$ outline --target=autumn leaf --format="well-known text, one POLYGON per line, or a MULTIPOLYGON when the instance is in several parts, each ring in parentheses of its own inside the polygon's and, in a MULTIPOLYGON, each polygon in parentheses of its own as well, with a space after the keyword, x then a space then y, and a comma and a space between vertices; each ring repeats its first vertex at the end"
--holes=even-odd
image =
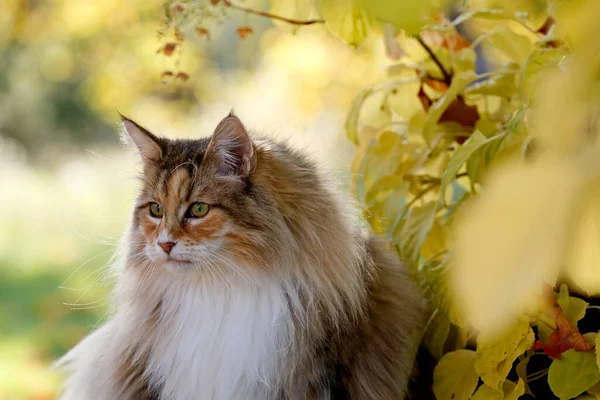
POLYGON ((203 36, 209 39, 211 38, 210 34, 208 30, 199 26, 198 25, 195 29, 195 33, 199 36, 203 36))
POLYGON ((175 77, 175 79, 178 79, 184 81, 184 82, 188 80, 189 79, 189 75, 187 73, 183 72, 178 72, 175 77))
POLYGON ((161 75, 161 79, 163 79, 163 80, 167 78, 173 77, 174 76, 173 72, 169 71, 164 71, 161 75))
POLYGON ((557 300, 551 285, 545 284, 543 292, 544 303, 543 310, 543 314, 551 319, 556 324, 556 328, 544 344, 541 340, 537 340, 534 345, 533 350, 541 349, 548 355, 553 358, 559 358, 561 354, 571 349, 582 351, 592 350, 593 346, 587 342, 576 326, 569 322, 557 300))
POLYGON ((164 46, 160 48, 158 52, 160 53, 161 51, 164 55, 168 56, 171 56, 174 52, 176 49, 178 45, 178 43, 173 42, 169 42, 165 44, 164 45, 164 46))
POLYGON ((437 91, 443 93, 447 91, 448 89, 448 85, 443 81, 436 79, 427 78, 423 80, 423 83, 437 91))
POLYGON ((471 42, 455 30, 446 33, 437 31, 424 31, 421 35, 424 41, 433 48, 437 48, 442 47, 454 52, 458 52, 460 50, 464 48, 468 48, 471 46, 471 42))
POLYGON ((448 107, 441 116, 439 122, 456 122, 463 126, 474 127, 479 119, 479 114, 476 106, 466 104, 463 96, 458 96, 448 107))
POLYGON ((171 15, 174 16, 183 12, 184 12, 184 8, 182 5, 178 4, 178 5, 173 6, 170 10, 171 15))
POLYGON ((238 35, 241 39, 245 39, 248 36, 253 33, 253 29, 250 27, 244 26, 246 27, 238 27, 237 30, 238 35))
MULTIPOLYGON (((437 123, 452 122, 457 123, 464 127, 474 128, 480 116, 476 105, 467 105, 463 96, 459 95, 451 101, 443 112, 437 123)), ((422 85, 417 95, 425 111, 429 111, 430 108, 434 103, 425 92, 422 85)), ((448 90, 448 86, 443 82, 431 79, 426 79, 424 83, 433 88, 444 93, 448 90)), ((458 138, 457 140, 461 145, 467 138, 465 137, 463 138, 458 138)))

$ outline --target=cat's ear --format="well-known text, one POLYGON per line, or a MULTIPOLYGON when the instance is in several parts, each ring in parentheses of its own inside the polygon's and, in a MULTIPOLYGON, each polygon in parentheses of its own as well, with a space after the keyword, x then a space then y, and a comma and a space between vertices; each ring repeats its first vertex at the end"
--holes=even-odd
POLYGON ((256 168, 256 156, 253 144, 241 120, 232 112, 219 123, 214 132, 206 152, 207 156, 212 158, 216 164, 216 175, 220 176, 239 177, 248 177, 256 168))
POLYGON ((132 120, 122 115, 121 115, 123 130, 134 143, 138 149, 141 156, 144 161, 159 161, 162 156, 162 149, 159 143, 159 138, 132 120))

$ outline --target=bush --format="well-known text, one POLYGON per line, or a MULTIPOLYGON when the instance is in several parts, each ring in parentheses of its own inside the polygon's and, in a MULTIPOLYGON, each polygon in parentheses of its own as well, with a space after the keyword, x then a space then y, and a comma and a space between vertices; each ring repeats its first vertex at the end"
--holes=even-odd
MULTIPOLYGON (((321 24, 354 47, 371 35, 380 35, 390 60, 385 81, 357 92, 346 120, 347 137, 356 145, 353 187, 374 230, 388 237, 408 264, 436 307, 422 341, 438 362, 434 375, 434 391, 438 399, 511 399, 534 394, 541 398, 572 398, 584 393, 600 393, 600 371, 594 350, 598 327, 591 315, 590 297, 600 292, 599 217, 600 173, 597 119, 600 101, 600 27, 594 19, 600 12, 600 3, 593 0, 512 2, 500 2, 495 9, 458 6, 440 1, 327 0, 282 2, 273 0, 271 12, 259 12, 226 0, 191 4, 167 3, 167 29, 175 32, 175 41, 183 39, 178 27, 196 11, 201 9, 205 19, 220 19, 236 9, 297 26, 321 24), (584 336, 577 324, 585 317, 592 320, 584 336), (297 18, 281 17, 281 10, 297 12, 297 18)), ((238 28, 241 39, 253 32, 251 27, 238 28)), ((209 35, 205 27, 195 33, 209 35)))

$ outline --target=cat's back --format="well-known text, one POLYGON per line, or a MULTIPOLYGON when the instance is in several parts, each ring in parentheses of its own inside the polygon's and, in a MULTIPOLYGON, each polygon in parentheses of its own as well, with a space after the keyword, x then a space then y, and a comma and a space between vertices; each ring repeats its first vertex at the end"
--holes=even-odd
POLYGON ((385 241, 371 233, 365 237, 366 253, 364 259, 364 265, 366 276, 365 283, 367 290, 364 316, 341 342, 339 358, 343 361, 343 380, 349 399, 402 399, 406 394, 406 388, 414 372, 414 366, 419 343, 429 314, 429 306, 405 265, 385 241))

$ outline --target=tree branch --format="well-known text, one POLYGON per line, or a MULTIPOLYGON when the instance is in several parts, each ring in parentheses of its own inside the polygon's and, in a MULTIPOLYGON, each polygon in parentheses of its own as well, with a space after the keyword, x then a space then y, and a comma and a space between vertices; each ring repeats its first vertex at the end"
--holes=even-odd
POLYGON ((228 0, 222 0, 224 5, 228 7, 242 11, 247 13, 256 15, 285 22, 296 25, 310 25, 319 23, 323 23, 326 21, 321 19, 307 20, 300 20, 292 19, 280 16, 263 11, 256 10, 235 4, 228 0))
POLYGON ((418 34, 416 37, 417 40, 426 51, 438 67, 440 70, 444 78, 445 83, 449 86, 450 86, 452 79, 452 77, 450 73, 446 71, 446 70, 439 59, 438 58, 433 51, 424 41, 418 34))

